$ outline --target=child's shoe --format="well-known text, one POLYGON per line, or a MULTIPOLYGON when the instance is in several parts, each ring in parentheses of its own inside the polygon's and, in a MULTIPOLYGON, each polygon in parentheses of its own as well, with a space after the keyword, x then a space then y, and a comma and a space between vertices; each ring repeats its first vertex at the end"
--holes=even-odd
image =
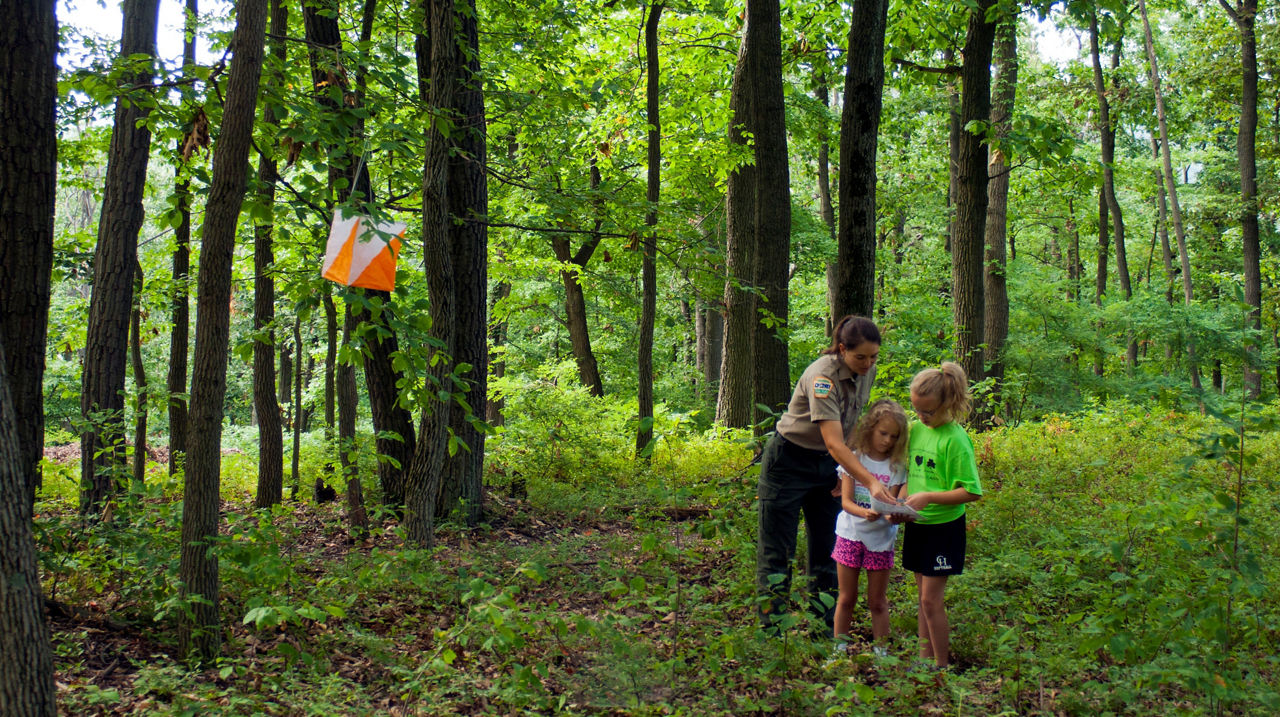
POLYGON ((823 664, 823 669, 828 669, 832 668, 848 659, 849 643, 841 641, 835 644, 828 658, 823 664))

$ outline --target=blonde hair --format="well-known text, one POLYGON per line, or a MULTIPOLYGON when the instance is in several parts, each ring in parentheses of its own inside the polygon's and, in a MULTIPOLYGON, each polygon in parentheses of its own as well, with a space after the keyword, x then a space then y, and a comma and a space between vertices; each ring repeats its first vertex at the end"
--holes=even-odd
POLYGON ((908 419, 905 411, 901 405, 890 399, 880 399, 872 404, 864 413, 856 426, 853 438, 853 447, 861 453, 865 453, 873 431, 880 421, 886 418, 893 421, 899 431, 898 439, 890 450, 889 461, 891 465, 900 469, 906 467, 908 440, 908 419))
POLYGON ((939 401, 939 412, 946 420, 942 422, 962 421, 971 411, 971 401, 966 373, 959 364, 952 362, 943 362, 940 368, 930 368, 920 371, 913 379, 910 386, 912 392, 922 396, 936 396, 939 401))

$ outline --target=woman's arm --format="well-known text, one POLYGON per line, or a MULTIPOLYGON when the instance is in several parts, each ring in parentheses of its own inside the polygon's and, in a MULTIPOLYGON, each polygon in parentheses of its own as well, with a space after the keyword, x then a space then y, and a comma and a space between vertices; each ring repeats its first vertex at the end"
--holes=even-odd
POLYGON ((864 467, 845 443, 841 423, 835 420, 827 420, 818 422, 825 445, 830 454, 848 473, 865 486, 873 497, 885 502, 893 502, 894 498, 889 494, 885 486, 864 467))

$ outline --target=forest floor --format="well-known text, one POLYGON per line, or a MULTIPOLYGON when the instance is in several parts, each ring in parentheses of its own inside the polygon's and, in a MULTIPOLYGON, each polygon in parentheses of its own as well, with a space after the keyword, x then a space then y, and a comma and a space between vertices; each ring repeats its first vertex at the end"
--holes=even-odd
MULTIPOLYGON (((51 619, 60 707, 67 714, 277 715, 742 714, 1061 715, 1280 714, 1280 604, 1272 599, 1280 570, 1267 559, 1280 540, 1280 525, 1265 519, 1280 488, 1280 433, 1255 438, 1248 472, 1238 472, 1205 442, 1217 428, 1196 418, 1135 413, 1066 420, 995 432, 975 439, 986 495, 971 507, 966 572, 947 585, 954 667, 941 673, 915 658, 915 589, 910 576, 895 568, 889 586, 893 638, 887 659, 871 655, 864 602, 855 612, 852 655, 828 665, 833 641, 805 610, 794 610, 781 637, 768 636, 756 625, 754 479, 734 460, 699 474, 614 476, 608 481, 529 478, 527 497, 511 498, 504 473, 493 473, 479 527, 440 523, 433 549, 406 547, 393 519, 374 510, 375 527, 366 539, 349 539, 342 505, 291 501, 269 512, 251 510, 251 474, 225 470, 220 564, 223 656, 195 668, 176 658, 175 623, 185 606, 175 591, 181 507, 177 485, 156 465, 146 489, 119 500, 110 520, 86 526, 75 515, 73 494, 38 501, 35 525, 51 619)), ((793 596, 804 601, 800 578, 793 596)))

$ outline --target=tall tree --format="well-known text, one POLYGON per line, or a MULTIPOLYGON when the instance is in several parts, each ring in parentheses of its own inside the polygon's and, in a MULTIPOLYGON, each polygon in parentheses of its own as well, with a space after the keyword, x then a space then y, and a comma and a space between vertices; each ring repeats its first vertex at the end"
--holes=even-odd
POLYGON ((128 67, 121 75, 122 92, 117 100, 93 264, 93 291, 90 304, 82 381, 81 418, 87 422, 81 435, 81 507, 84 512, 96 511, 125 472, 123 446, 123 393, 127 356, 127 344, 138 236, 143 220, 143 197, 151 136, 146 120, 153 102, 146 93, 154 72, 158 0, 124 0, 121 57, 128 67))
MULTIPOLYGON (((275 352, 275 285, 274 276, 273 223, 264 221, 254 228, 254 299, 253 320, 255 335, 253 347, 253 399, 258 421, 259 443, 258 480, 254 507, 265 508, 281 503, 283 497, 283 432, 276 387, 275 352)), ((276 82, 281 82, 286 56, 283 37, 287 35, 288 7, 280 0, 270 0, 271 52, 273 57, 272 74, 276 82)), ((277 162, 273 156, 265 153, 258 158, 258 202, 269 208, 274 206, 278 176, 277 162)), ((263 122, 269 129, 277 124, 276 109, 268 102, 262 110, 263 122)))
POLYGON ((0 96, 0 712, 25 717, 52 717, 57 713, 53 662, 32 528, 32 506, 39 480, 44 430, 43 381, 54 229, 56 138, 55 126, 57 30, 54 1, 0 3, 0 96))
POLYGON ((28 482, 19 491, 29 506, 41 481, 39 468, 44 440, 43 383, 53 250, 56 158, 56 127, 55 123, 57 27, 53 0, 6 2, 0 8, 0 25, 7 29, 0 33, 0 340, 7 352, 7 360, 1 366, 12 392, 18 445, 17 476, 28 482))
MULTIPOLYGON (((1117 277, 1126 300, 1132 300, 1131 276, 1128 269, 1123 214, 1115 191, 1115 139, 1117 131, 1117 123, 1113 117, 1100 58, 1098 14, 1096 4, 1090 12, 1090 52, 1095 91, 1099 108, 1099 126, 1103 175, 1102 198, 1103 206, 1100 210, 1100 237, 1104 236, 1106 220, 1110 219, 1114 242, 1117 277)), ((1123 23, 1118 27, 1119 37, 1115 38, 1111 63, 1113 74, 1118 68, 1123 37, 1123 23)), ((1128 367, 1134 367, 1137 359, 1137 342, 1131 337, 1127 345, 1126 360, 1128 367)), ((1099 276, 1105 276, 1106 252, 1100 238, 1099 276)), ((1099 278, 1100 287, 1105 288, 1104 279, 1099 278)))
MULTIPOLYGON (((188 417, 187 384, 189 349, 189 312, 191 204, 190 180, 185 169, 187 140, 183 138, 177 149, 179 158, 175 168, 175 207, 180 215, 175 230, 175 247, 172 259, 172 283, 171 312, 172 330, 167 378, 169 432, 169 474, 174 475, 182 469, 186 448, 187 424, 188 417)), ((198 0, 186 0, 183 47, 183 76, 190 76, 196 62, 196 48, 195 39, 198 22, 198 0)), ((198 136, 207 136, 207 122, 203 111, 198 109, 189 132, 198 136)), ((185 101, 191 93, 188 85, 184 85, 181 91, 185 101)))
POLYGON ((218 561, 208 548, 218 529, 220 485, 220 446, 226 378, 232 260, 238 219, 245 191, 259 81, 263 62, 267 0, 240 0, 230 47, 232 54, 220 132, 213 151, 213 171, 202 233, 202 249, 198 277, 197 325, 191 401, 189 450, 184 487, 183 512, 179 574, 182 598, 190 600, 191 612, 180 620, 178 632, 180 653, 185 657, 195 654, 202 660, 211 660, 219 653, 221 638, 218 561))
POLYGON ((479 26, 474 3, 457 6, 453 0, 426 0, 423 5, 424 27, 416 42, 420 95, 435 118, 428 132, 423 177, 423 236, 432 325, 430 331, 433 355, 428 379, 447 400, 425 408, 406 482, 406 531, 411 542, 431 544, 436 510, 449 511, 460 506, 468 524, 480 520, 484 435, 475 425, 469 407, 484 405, 488 364, 485 315, 487 307, 487 223, 488 188, 485 173, 485 119, 478 50, 479 26), (468 377, 455 377, 464 365, 471 367, 468 377), (445 461, 450 448, 457 454, 455 460, 445 461), (464 446, 448 440, 450 431, 464 446))
POLYGON ((752 388, 754 403, 773 411, 784 409, 792 391, 786 337, 788 321, 791 235, 791 202, 786 120, 781 52, 781 21, 779 0, 747 0, 749 60, 752 67, 752 101, 755 153, 755 283, 760 290, 759 315, 753 323, 752 355, 754 366, 752 388))
POLYGON ((996 0, 978 0, 970 12, 961 70, 962 90, 956 172, 956 218, 952 249, 952 277, 953 309, 960 362, 971 382, 983 381, 985 374, 983 346, 985 312, 983 263, 987 206, 987 155, 982 134, 970 130, 973 122, 988 122, 990 114, 990 71, 996 24, 987 14, 996 0))
POLYGON ((642 305, 640 317, 638 359, 638 412, 640 424, 636 440, 636 453, 647 460, 649 445, 653 437, 653 364, 652 359, 656 305, 656 257, 658 206, 660 196, 661 132, 659 109, 660 75, 658 53, 658 31, 660 18, 664 7, 660 2, 649 6, 645 30, 647 88, 646 92, 647 150, 647 198, 648 207, 645 222, 647 228, 642 243, 642 272, 641 283, 642 305))
POLYGON ((884 52, 887 0, 855 0, 848 37, 848 60, 844 89, 845 97, 841 116, 838 249, 835 277, 836 296, 832 322, 849 313, 870 317, 874 307, 875 287, 877 153, 884 80, 884 52))
MULTIPOLYGON (((17 414, 9 387, 8 375, 0 371, 0 577, 0 665, 0 713, 21 717, 52 717, 57 714, 54 683, 54 672, 49 630, 44 617, 44 607, 32 525, 32 506, 28 487, 31 467, 25 462, 19 439, 17 414)), ((0 362, 5 358, 4 341, 0 337, 0 362)), ((51 21, 53 14, 51 6, 46 14, 51 21)))
MULTIPOLYGON (((1137 0, 1144 28, 1144 42, 1148 60, 1149 74, 1155 99, 1157 119, 1160 140, 1165 188, 1167 193, 1175 235, 1180 254, 1184 302, 1189 307, 1193 302, 1193 287, 1188 249, 1171 157, 1165 106, 1154 42, 1147 12, 1145 0, 1137 0)), ((1186 340, 1192 386, 1198 391, 1202 386, 1193 337, 1187 335, 1186 340)))
POLYGON ((993 414, 1001 399, 1001 389, 1005 371, 1004 347, 1008 335, 1009 307, 1007 284, 1007 217, 1010 167, 1004 150, 999 144, 1009 136, 1016 98, 1018 67, 1017 44, 1017 19, 1016 15, 1002 17, 997 28, 991 112, 990 119, 997 145, 990 150, 987 211, 985 243, 984 284, 985 340, 989 375, 996 380, 988 411, 993 414))
POLYGON ((140 485, 144 482, 147 451, 148 396, 147 379, 142 353, 141 325, 142 311, 141 303, 144 280, 141 262, 135 262, 134 294, 130 320, 130 344, 131 362, 136 392, 133 476, 134 484, 140 485))
POLYGON ((752 413, 752 378, 754 362, 752 355, 753 326, 756 322, 755 295, 751 290, 756 259, 755 233, 756 167, 750 152, 750 139, 754 132, 754 92, 749 55, 752 17, 748 12, 732 81, 729 108, 731 117, 728 140, 738 165, 728 175, 726 182, 726 279, 724 295, 724 326, 716 420, 729 427, 744 427, 750 425, 752 413))
MULTIPOLYGON (((1250 316, 1251 327, 1261 335, 1261 276, 1259 227, 1257 199, 1256 138, 1258 119, 1258 70, 1255 22, 1257 11, 1257 0, 1239 0, 1234 7, 1224 0, 1218 0, 1236 25, 1241 39, 1241 96, 1239 128, 1237 138, 1237 157, 1240 179, 1242 245, 1245 301, 1251 307, 1250 316)), ((1248 395, 1254 399, 1260 397, 1261 375, 1253 366, 1246 366, 1244 378, 1248 395)), ((1256 356, 1258 350, 1251 347, 1249 353, 1256 356)))
POLYGON ((482 517, 484 447, 486 434, 477 423, 484 415, 477 413, 487 398, 488 356, 487 338, 488 274, 488 193, 486 149, 486 120, 479 45, 479 21, 475 0, 467 0, 454 6, 458 34, 450 47, 456 55, 457 87, 453 109, 456 131, 449 154, 449 227, 454 269, 458 275, 454 305, 454 356, 458 365, 471 367, 460 390, 462 401, 454 400, 450 410, 450 430, 460 442, 459 449, 447 462, 437 515, 460 509, 465 524, 475 526, 482 517))
MULTIPOLYGON (((597 360, 592 349, 587 319, 585 295, 579 278, 598 247, 602 238, 600 231, 602 217, 599 211, 600 199, 593 197, 592 204, 597 209, 593 231, 576 251, 572 250, 569 239, 562 235, 554 235, 551 240, 554 254, 563 267, 560 272, 565 294, 565 313, 571 344, 581 383, 588 388, 590 395, 599 397, 604 395, 602 381, 597 360)), ((592 192, 597 191, 602 180, 596 159, 593 154, 590 163, 589 175, 592 192)))

